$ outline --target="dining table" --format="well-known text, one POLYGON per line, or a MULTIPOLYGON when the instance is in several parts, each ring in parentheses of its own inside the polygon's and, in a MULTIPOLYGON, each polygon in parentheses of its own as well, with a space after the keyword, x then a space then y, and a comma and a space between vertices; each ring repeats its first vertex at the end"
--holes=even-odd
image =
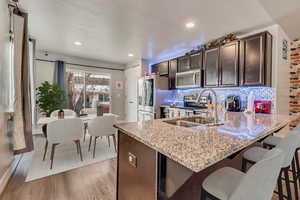
MULTIPOLYGON (((47 125, 47 124, 60 119, 57 118, 59 117, 42 117, 38 119, 37 124, 40 125, 47 125)), ((90 121, 96 118, 97 116, 97 114, 90 114, 86 115, 80 116, 78 117, 86 124, 90 121)), ((104 116, 110 115, 114 115, 118 118, 120 116, 112 113, 104 113, 104 116)), ((77 117, 69 116, 65 116, 64 119, 68 119, 75 118, 77 117)), ((121 120, 116 120, 119 122, 121 122, 121 120)))
MULTIPOLYGON (((38 119, 37 124, 40 126, 42 126, 42 134, 43 134, 46 139, 47 137, 47 124, 51 123, 52 122, 58 120, 62 120, 57 117, 42 117, 38 119)), ((79 118, 83 121, 85 129, 84 134, 84 139, 85 141, 86 131, 88 126, 88 122, 98 117, 97 114, 86 114, 88 115, 83 115, 76 118, 79 118)), ((119 115, 111 113, 104 113, 103 116, 114 115, 118 119, 119 117, 119 115)), ((62 119, 70 119, 75 118, 77 117, 71 116, 66 116, 62 119)), ((118 123, 123 123, 124 121, 122 120, 117 120, 117 122, 118 123)))

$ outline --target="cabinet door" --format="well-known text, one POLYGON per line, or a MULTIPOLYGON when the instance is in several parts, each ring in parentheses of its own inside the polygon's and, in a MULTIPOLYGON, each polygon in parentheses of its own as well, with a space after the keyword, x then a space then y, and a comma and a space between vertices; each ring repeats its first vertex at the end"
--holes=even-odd
POLYGON ((217 87, 219 84, 219 48, 215 48, 213 49, 212 49, 205 51, 204 60, 204 66, 203 64, 204 70, 204 87, 217 87))
POLYGON ((168 75, 169 62, 168 61, 164 61, 166 62, 163 62, 152 65, 151 70, 152 73, 159 73, 159 75, 164 76, 164 75, 168 75))
POLYGON ((200 53, 194 54, 190 56, 190 68, 193 70, 198 69, 202 69, 203 58, 203 54, 201 51, 200 53))
POLYGON ((184 56, 179 58, 178 59, 178 72, 182 72, 189 71, 190 69, 190 56, 184 56))
POLYGON ((157 195, 157 182, 156 178, 157 166, 157 152, 143 144, 128 136, 124 133, 118 131, 118 158, 117 177, 117 200, 152 200, 156 199, 157 195))
POLYGON ((241 53, 240 57, 241 59, 240 68, 241 66, 240 75, 240 85, 246 86, 259 85, 264 85, 265 81, 264 73, 265 73, 265 34, 263 33, 264 34, 259 34, 252 36, 246 38, 241 41, 241 53))
POLYGON ((151 66, 151 73, 155 74, 158 73, 158 69, 159 65, 157 64, 155 64, 151 66))
POLYGON ((169 89, 176 89, 176 81, 177 65, 177 59, 172 59, 174 60, 170 60, 169 63, 169 89))
POLYGON ((226 87, 233 86, 238 86, 238 79, 239 73, 238 75, 239 61, 239 43, 238 41, 236 42, 230 43, 220 47, 219 70, 220 68, 220 86, 226 87))
POLYGON ((161 76, 168 75, 169 71, 169 62, 167 61, 163 62, 162 62, 158 64, 158 71, 161 76))

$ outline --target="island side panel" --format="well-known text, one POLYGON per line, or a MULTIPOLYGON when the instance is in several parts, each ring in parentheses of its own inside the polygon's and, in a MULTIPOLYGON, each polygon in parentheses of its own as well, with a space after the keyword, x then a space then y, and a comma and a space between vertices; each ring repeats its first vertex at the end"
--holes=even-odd
POLYGON ((119 130, 118 133, 118 156, 117 179, 117 200, 156 200, 157 198, 157 152, 154 150, 141 143, 119 130))

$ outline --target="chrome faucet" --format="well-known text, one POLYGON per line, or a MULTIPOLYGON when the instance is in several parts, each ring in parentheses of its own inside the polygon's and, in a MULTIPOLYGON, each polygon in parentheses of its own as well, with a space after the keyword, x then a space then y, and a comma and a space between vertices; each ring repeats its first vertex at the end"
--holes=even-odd
POLYGON ((212 92, 212 93, 214 97, 214 103, 213 105, 214 109, 213 107, 214 111, 214 123, 217 124, 219 123, 218 115, 217 110, 217 96, 216 92, 213 89, 209 88, 205 88, 207 89, 203 89, 199 94, 197 100, 197 104, 201 104, 200 103, 201 98, 204 93, 209 91, 212 92))

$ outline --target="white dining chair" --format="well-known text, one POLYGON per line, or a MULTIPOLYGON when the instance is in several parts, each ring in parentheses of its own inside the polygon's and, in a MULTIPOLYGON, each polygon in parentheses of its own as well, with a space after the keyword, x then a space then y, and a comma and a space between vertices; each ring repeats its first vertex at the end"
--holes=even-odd
POLYGON ((113 140, 115 151, 117 150, 116 145, 116 138, 115 133, 116 135, 116 130, 113 126, 116 122, 116 116, 112 115, 106 115, 108 116, 103 116, 97 117, 89 122, 88 125, 88 132, 90 136, 89 151, 90 151, 92 140, 93 136, 94 137, 94 141, 93 158, 95 158, 96 144, 99 137, 105 136, 107 137, 109 146, 110 146, 110 142, 109 137, 111 137, 114 139, 113 140))
MULTIPOLYGON (((283 162, 280 167, 281 167, 280 176, 279 174, 278 181, 278 190, 279 200, 283 200, 284 197, 282 184, 282 180, 284 180, 286 187, 287 197, 288 199, 292 199, 291 188, 291 184, 289 183, 293 182, 294 183, 295 191, 295 195, 297 199, 298 197, 297 174, 295 166, 294 155, 295 152, 298 146, 300 146, 300 138, 299 131, 295 130, 289 133, 286 137, 282 139, 278 145, 275 147, 282 150, 284 154, 284 158, 283 162), (290 180, 289 173, 290 167, 292 170, 292 175, 293 181, 290 180), (284 176, 284 179, 281 177, 284 176)), ((244 152, 242 160, 242 171, 244 171, 245 172, 247 168, 247 164, 254 164, 262 159, 262 158, 271 150, 260 147, 253 147, 244 152)))
MULTIPOLYGON (((76 117, 77 116, 75 112, 73 110, 69 109, 63 109, 64 113, 64 116, 67 117, 76 117)), ((56 110, 54 111, 50 114, 51 119, 52 118, 57 118, 58 116, 58 114, 59 110, 56 110)))
MULTIPOLYGON (((44 147, 44 151, 43 160, 44 162, 46 157, 48 146, 48 142, 49 144, 47 137, 47 125, 43 125, 42 129, 43 133, 44 137, 45 135, 46 142, 44 147)), ((63 109, 64 111, 64 116, 71 118, 75 118, 77 116, 75 112, 73 110, 67 109, 63 109)), ((58 118, 58 114, 59 110, 54 110, 56 111, 53 111, 50 115, 51 118, 58 118)))
POLYGON ((275 148, 264 155, 262 159, 250 168, 246 174, 238 170, 228 167, 222 168, 214 172, 205 179, 202 185, 201 200, 266 200, 270 200, 272 196, 276 183, 276 181, 280 171, 280 167, 284 157, 282 150, 275 148))
MULTIPOLYGON (((95 108, 84 108, 82 109, 83 113, 84 113, 88 115, 97 115, 97 109, 95 108)), ((84 136, 83 140, 85 143, 87 132, 87 130, 88 124, 85 123, 84 132, 84 136)))
POLYGON ((82 138, 83 130, 84 126, 82 120, 77 118, 73 118, 75 119, 62 119, 54 121, 48 124, 47 129, 47 137, 48 141, 51 146, 51 152, 50 161, 51 159, 50 169, 52 169, 53 165, 55 151, 55 147, 60 144, 66 144, 70 143, 75 142, 77 150, 77 152, 80 156, 81 161, 83 161, 80 139, 82 138))

